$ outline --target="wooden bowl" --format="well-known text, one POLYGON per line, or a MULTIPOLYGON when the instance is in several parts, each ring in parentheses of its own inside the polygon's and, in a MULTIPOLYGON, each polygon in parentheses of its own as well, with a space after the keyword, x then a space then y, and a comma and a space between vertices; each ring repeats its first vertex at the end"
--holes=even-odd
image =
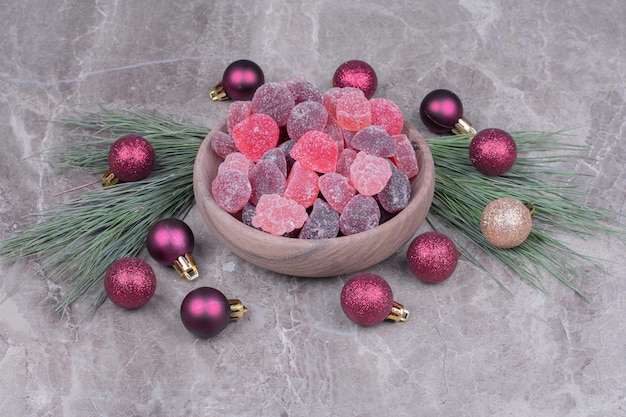
POLYGON ((411 180, 412 193, 408 206, 389 221, 370 230, 356 234, 329 239, 307 240, 275 236, 246 225, 227 212, 218 207, 211 193, 211 183, 217 174, 218 166, 223 160, 211 149, 210 142, 214 132, 218 130, 227 132, 225 122, 218 126, 203 140, 195 161, 193 179, 195 199, 204 221, 214 237, 236 255, 253 264, 272 271, 291 276, 306 277, 327 277, 354 273, 368 268, 388 258, 401 248, 416 232, 426 216, 431 204, 435 185, 433 160, 428 146, 419 132, 406 122, 403 130, 415 147, 419 169, 419 174, 411 180))

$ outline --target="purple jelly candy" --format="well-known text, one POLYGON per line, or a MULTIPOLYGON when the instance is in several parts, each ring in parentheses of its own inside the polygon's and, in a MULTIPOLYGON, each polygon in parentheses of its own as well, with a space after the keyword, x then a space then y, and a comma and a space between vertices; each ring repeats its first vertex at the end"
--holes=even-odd
POLYGON ((378 199, 381 206, 389 213, 396 213, 407 207, 411 194, 411 187, 410 182, 406 174, 399 170, 394 168, 392 175, 387 184, 378 194, 378 199))
POLYGON ((255 215, 256 214, 256 210, 255 206, 249 203, 247 204, 246 204, 242 210, 242 222, 247 225, 251 227, 255 227, 252 224, 252 219, 255 215))
POLYGON ((312 130, 323 131, 327 123, 328 113, 324 106, 320 103, 312 101, 305 101, 294 106, 287 121, 287 131, 290 138, 296 141, 307 132, 312 130))
POLYGON ((287 175, 287 158, 282 148, 278 147, 277 148, 273 148, 265 152, 265 153, 261 158, 261 160, 267 160, 272 162, 276 164, 282 174, 286 177, 287 175))
POLYGON ((211 141, 211 147, 216 154, 223 158, 230 154, 234 152, 238 152, 238 149, 234 141, 231 136, 224 132, 220 131, 217 131, 213 133, 211 141))
POLYGON ((255 93, 252 100, 252 107, 253 113, 262 113, 271 116, 279 126, 285 126, 290 115, 291 111, 295 104, 293 95, 287 87, 280 83, 272 82, 268 82, 259 87, 255 93))
POLYGON ((321 239, 338 237, 339 229, 339 214, 327 203, 323 200, 318 198, 314 204, 308 219, 301 230, 299 236, 300 239, 321 239))
POLYGON ((377 202, 374 197, 357 194, 348 202, 341 213, 339 222, 340 230, 343 235, 351 235, 369 230, 377 226, 380 221, 381 213, 377 202))
POLYGON ((351 147, 356 150, 363 151, 371 155, 386 158, 394 156, 396 152, 396 142, 393 137, 389 135, 385 129, 380 126, 373 125, 366 127, 355 133, 350 142, 351 147))
POLYGON ((251 193, 249 201, 254 205, 256 205, 260 197, 265 194, 276 194, 281 195, 285 189, 286 179, 276 164, 268 160, 260 160, 250 172, 249 178, 251 186, 251 193))
POLYGON ((308 81, 303 77, 299 77, 285 82, 286 87, 290 90, 293 96, 296 105, 302 102, 309 101, 314 101, 319 103, 323 103, 323 97, 321 91, 314 85, 308 81))
POLYGON ((292 150, 296 143, 295 141, 291 140, 287 140, 279 145, 278 148, 282 150, 284 153, 286 158, 287 166, 287 172, 289 172, 296 160, 292 158, 290 154, 292 150))

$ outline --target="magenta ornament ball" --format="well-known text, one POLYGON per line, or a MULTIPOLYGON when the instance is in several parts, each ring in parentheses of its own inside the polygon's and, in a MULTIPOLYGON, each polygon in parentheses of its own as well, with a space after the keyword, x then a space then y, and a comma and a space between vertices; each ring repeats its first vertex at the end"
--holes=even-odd
POLYGON ((154 260, 163 265, 172 265, 177 258, 186 254, 190 254, 193 250, 195 241, 193 233, 190 227, 184 222, 175 218, 167 218, 158 221, 151 227, 148 233, 146 242, 148 252, 154 260))
POLYGON ((186 329, 199 338, 208 338, 217 335, 225 329, 230 320, 230 305, 228 300, 224 294, 215 288, 207 287, 200 287, 189 292, 181 304, 180 313, 181 320, 186 329))

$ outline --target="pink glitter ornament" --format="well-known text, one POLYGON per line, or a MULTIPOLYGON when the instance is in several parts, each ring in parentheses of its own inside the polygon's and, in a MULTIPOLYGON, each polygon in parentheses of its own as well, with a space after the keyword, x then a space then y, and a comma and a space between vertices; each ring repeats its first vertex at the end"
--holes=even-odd
POLYGON ((469 147, 469 157, 471 162, 478 171, 486 175, 493 176, 498 176, 507 172, 515 163, 517 155, 517 150, 516 143, 510 134, 500 129, 492 128, 483 130, 477 133, 472 140, 469 147))
POLYGON ((369 273, 360 273, 350 278, 344 285, 341 292, 340 301, 342 309, 348 318, 352 321, 362 326, 372 326, 386 320, 401 322, 407 321, 409 316, 409 311, 404 309, 402 305, 394 301, 392 290, 386 280, 377 274, 369 273))
POLYGON ((104 279, 104 285, 106 294, 113 303, 121 307, 128 309, 136 309, 146 304, 152 297, 156 289, 156 276, 154 271, 150 265, 141 259, 133 257, 128 257, 119 259, 111 264, 106 271, 104 279))
POLYGON ((139 181, 148 177, 152 171, 156 161, 156 157, 154 149, 150 142, 138 135, 130 134, 121 137, 114 142, 109 151, 108 156, 109 169, 104 175, 102 180, 103 186, 108 186, 116 184, 120 181, 129 182, 139 181))
POLYGON ((407 251, 407 261, 410 271, 421 281, 427 283, 433 284, 441 282, 450 277, 456 268, 459 255, 458 251, 452 240, 443 233, 435 232, 426 232, 416 237, 410 244, 407 251))
POLYGON ((352 87, 360 89, 365 95, 367 99, 372 98, 377 88, 377 76, 373 68, 366 62, 359 60, 350 60, 340 65, 335 72, 332 81, 333 87, 352 87))

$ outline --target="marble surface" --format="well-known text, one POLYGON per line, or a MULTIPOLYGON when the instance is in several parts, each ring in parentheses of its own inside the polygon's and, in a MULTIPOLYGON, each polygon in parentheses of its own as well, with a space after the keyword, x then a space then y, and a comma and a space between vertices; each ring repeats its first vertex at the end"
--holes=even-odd
MULTIPOLYGON (((0 304, 0 411, 3 416, 557 416, 626 416, 626 267, 623 242, 611 235, 585 240, 562 237, 576 251, 606 259, 606 274, 589 270, 578 284, 592 302, 588 304, 551 279, 546 279, 547 296, 501 270, 494 270, 515 296, 509 297, 471 263, 461 261, 453 277, 439 286, 425 286, 410 277, 402 251, 369 270, 383 275, 412 315, 407 323, 361 328, 346 319, 338 302, 345 276, 326 279, 301 279, 270 273, 239 260, 213 240, 195 208, 186 219, 197 235, 195 254, 204 277, 195 283, 182 282, 171 270, 154 264, 160 284, 154 299, 143 308, 129 313, 107 301, 90 323, 80 320, 89 302, 77 303, 63 318, 52 311, 55 299, 66 287, 34 272, 36 261, 0 265, 0 299, 23 277, 28 277, 21 289, 0 304), (212 340, 197 340, 182 327, 177 312, 185 293, 202 284, 217 287, 229 297, 241 297, 251 312, 212 340)), ((68 142, 66 131, 46 121, 102 104, 119 109, 149 107, 210 127, 226 117, 227 103, 212 103, 207 94, 231 61, 248 57, 261 65, 269 82, 301 75, 325 89, 336 67, 347 59, 362 59, 373 65, 380 79, 377 95, 397 102, 407 119, 424 132, 417 110, 423 96, 434 88, 452 88, 463 100, 467 116, 478 127, 498 127, 508 130, 553 130, 577 126, 570 140, 588 146, 587 160, 572 160, 568 167, 589 175, 581 180, 591 188, 586 200, 606 199, 605 207, 625 214, 626 112, 626 4, 623 0, 509 1, 480 0, 436 1, 199 1, 36 0, 3 2, 0 12, 0 238, 6 238, 36 219, 24 215, 60 203, 54 193, 85 182, 82 172, 60 173, 33 155, 68 142)))

